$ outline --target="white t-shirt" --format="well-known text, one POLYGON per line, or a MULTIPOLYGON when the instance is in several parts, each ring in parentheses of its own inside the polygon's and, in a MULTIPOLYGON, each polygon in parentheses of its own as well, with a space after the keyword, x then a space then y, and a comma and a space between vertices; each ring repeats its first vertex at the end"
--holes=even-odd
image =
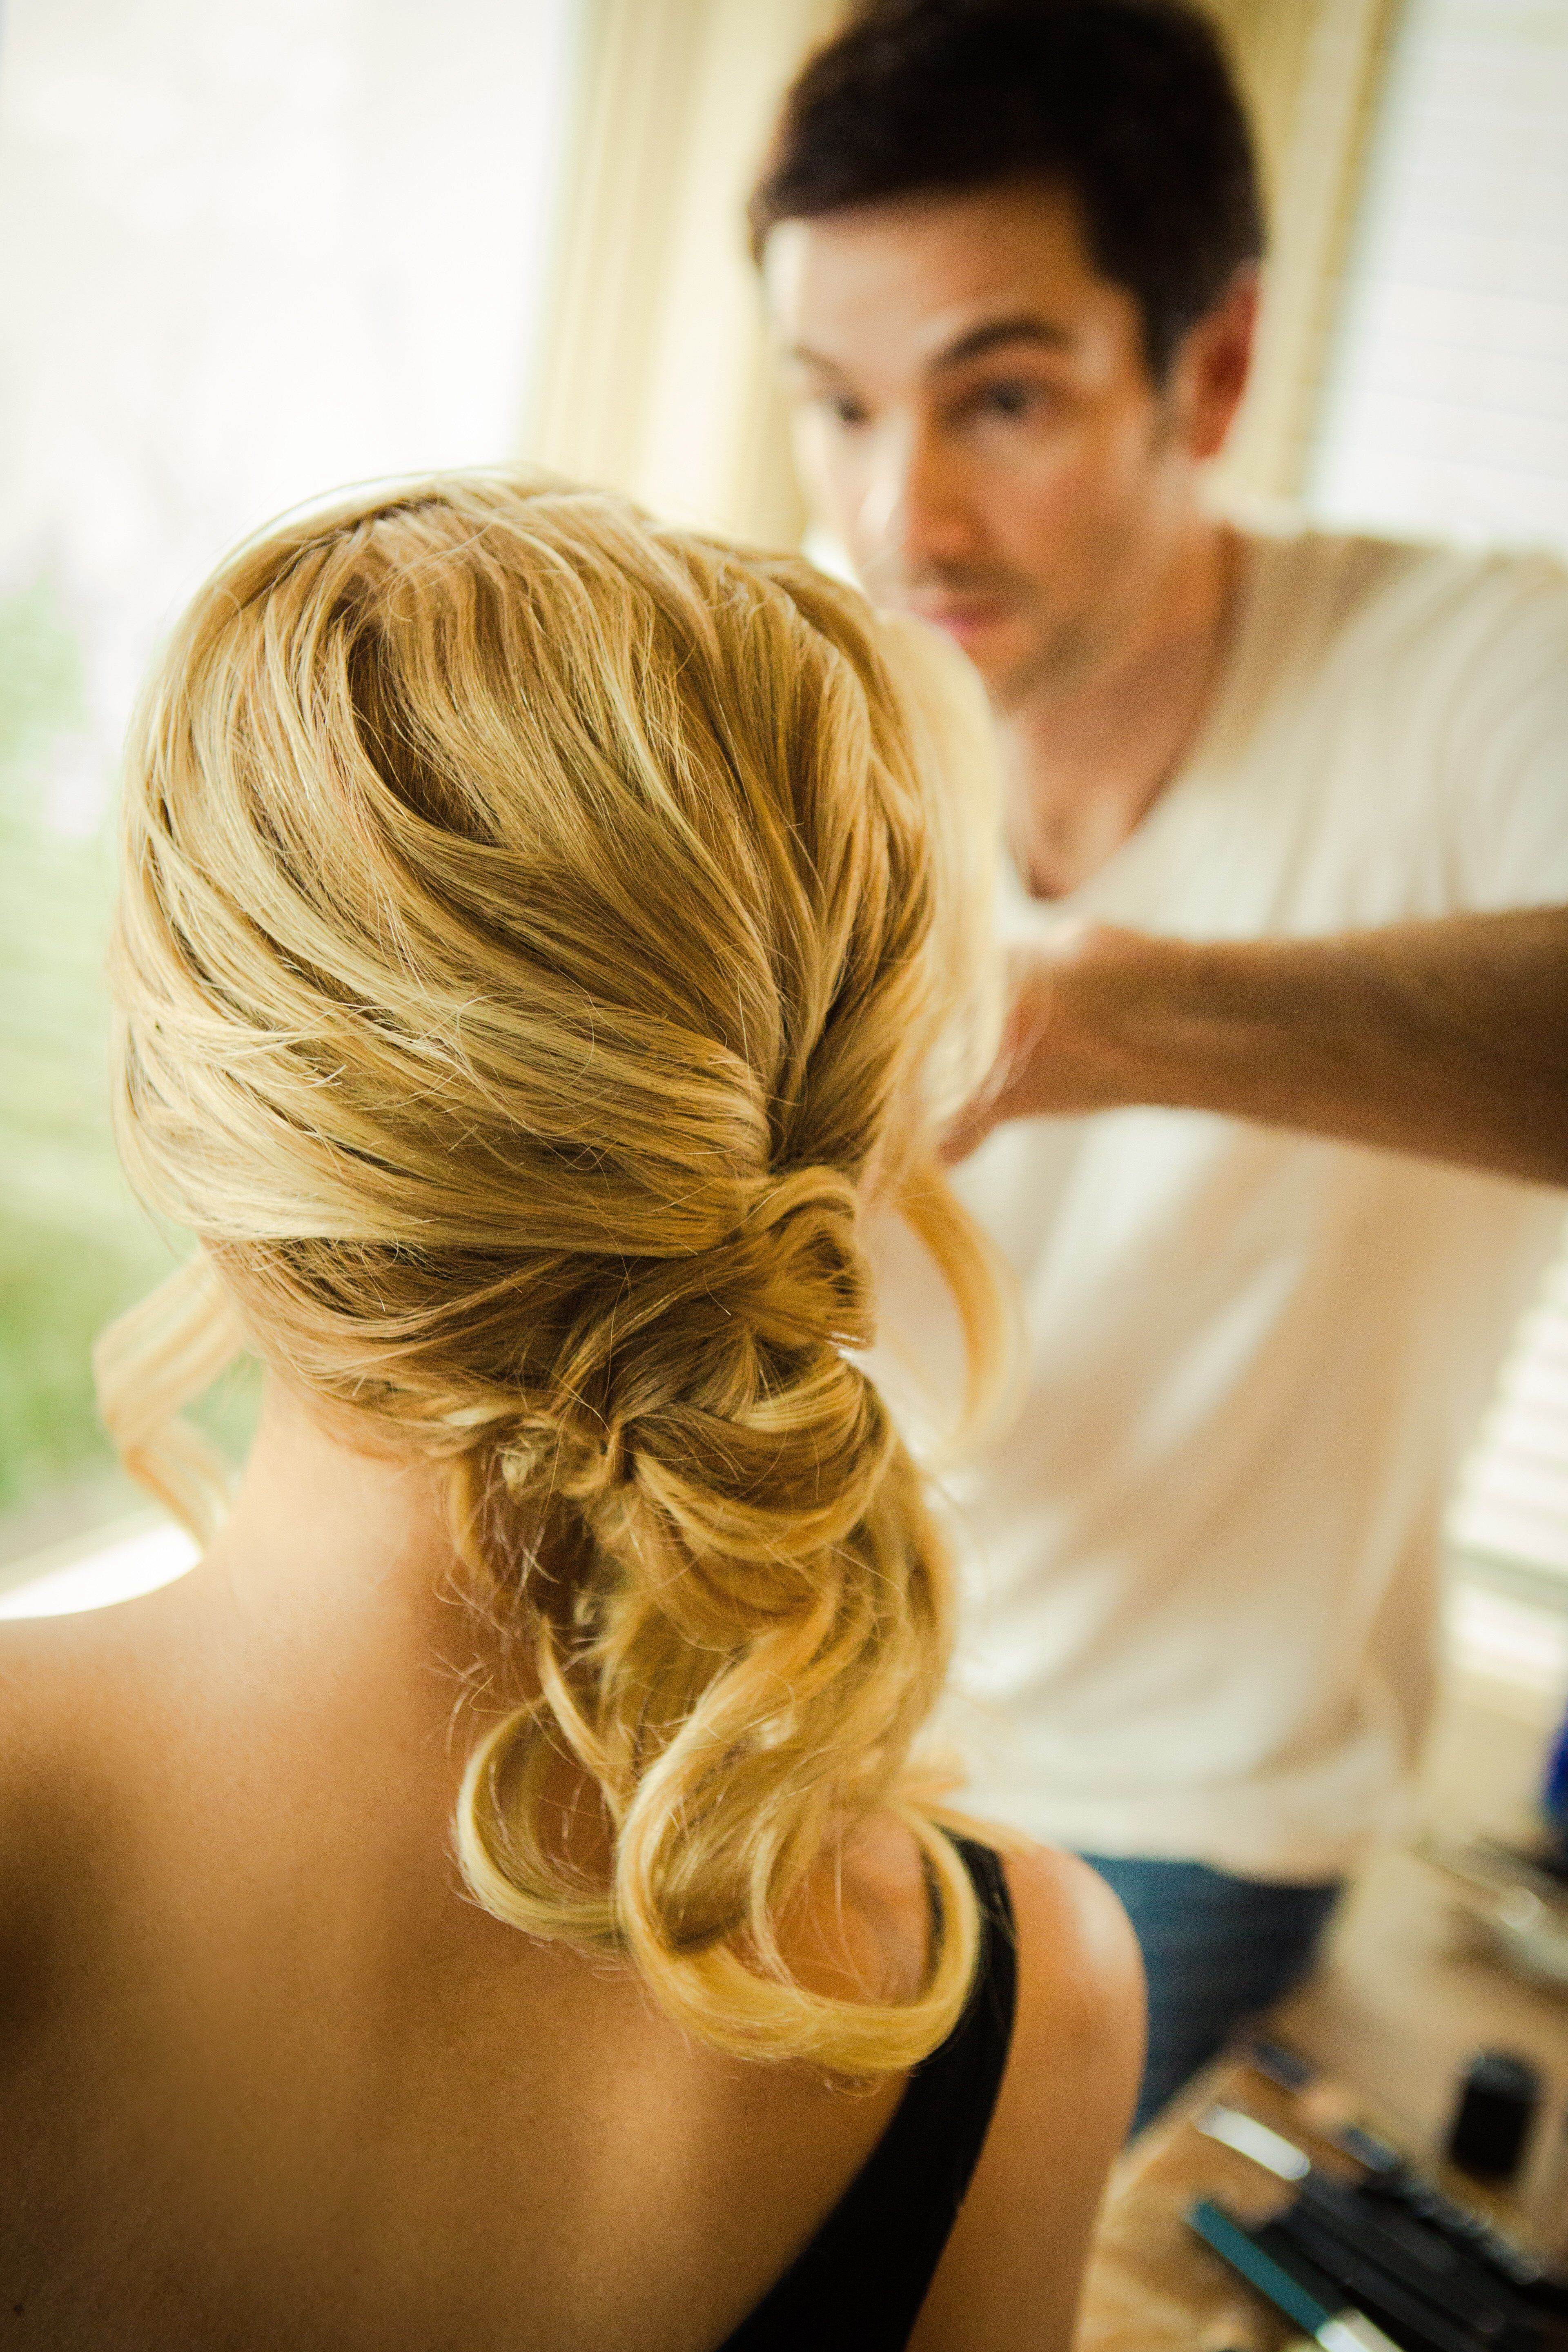
MULTIPOLYGON (((1021 1285, 1028 1337, 1023 1404, 1010 1429, 954 1486, 968 1605, 950 1723, 970 1759, 974 1810, 1089 1851, 1195 1859, 1247 1876, 1303 1880, 1334 1875, 1388 1811, 1426 1719, 1432 1684, 1440 1512, 1511 1329, 1563 1227, 1562 1192, 1211 1114, 1148 1108, 1009 1124, 957 1171, 959 1190, 1000 1244, 1021 1285)), ((1568 902, 1568 576, 1546 559, 1475 558, 1359 539, 1251 539, 1233 653, 1201 742, 1129 840, 1069 901, 1033 908, 1013 884, 1019 923, 1082 913, 1154 932, 1211 939, 1306 936, 1462 911, 1568 902)), ((943 1347, 919 1271, 893 1251, 884 1275, 885 1332, 930 1361, 943 1347)))

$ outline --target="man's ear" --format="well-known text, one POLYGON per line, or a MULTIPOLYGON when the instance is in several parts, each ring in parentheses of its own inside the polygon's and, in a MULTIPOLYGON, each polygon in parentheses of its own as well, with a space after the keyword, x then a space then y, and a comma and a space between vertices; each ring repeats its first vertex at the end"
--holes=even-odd
POLYGON ((1189 454, 1199 461, 1215 456, 1223 445, 1245 391, 1253 351, 1259 302, 1258 269, 1250 264, 1237 272, 1224 298, 1190 330, 1174 362, 1173 405, 1189 454))

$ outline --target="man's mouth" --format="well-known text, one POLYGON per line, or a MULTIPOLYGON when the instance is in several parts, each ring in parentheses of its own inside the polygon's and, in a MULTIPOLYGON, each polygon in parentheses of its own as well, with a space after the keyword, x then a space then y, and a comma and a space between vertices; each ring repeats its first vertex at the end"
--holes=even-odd
POLYGON ((964 644, 988 632, 1011 616, 1013 600, 1002 593, 933 595, 917 593, 910 598, 910 607, 917 615, 964 644))

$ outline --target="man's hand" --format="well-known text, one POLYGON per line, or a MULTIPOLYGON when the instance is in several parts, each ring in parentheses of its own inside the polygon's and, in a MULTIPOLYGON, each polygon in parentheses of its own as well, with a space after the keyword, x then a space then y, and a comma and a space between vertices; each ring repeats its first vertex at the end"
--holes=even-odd
POLYGON ((1163 963, 1181 944, 1079 919, 1065 921, 1047 937, 1013 949, 1009 958, 1012 1001, 1005 1043, 990 1077, 944 1139, 944 1155, 951 1163, 967 1155, 995 1125, 1022 1117, 1081 1113, 1138 1101, 1135 1056, 1130 1055, 1122 1040, 1139 1027, 1140 1007, 1158 998, 1163 963))
POLYGON ((1447 918, 1321 939, 1209 943, 1153 937, 1092 922, 1077 922, 1014 952, 1014 1011, 996 1071, 946 1139, 949 1160, 961 1159, 1003 1119, 1144 1105, 1207 1109, 1552 1183, 1568 1184, 1568 909, 1447 918))

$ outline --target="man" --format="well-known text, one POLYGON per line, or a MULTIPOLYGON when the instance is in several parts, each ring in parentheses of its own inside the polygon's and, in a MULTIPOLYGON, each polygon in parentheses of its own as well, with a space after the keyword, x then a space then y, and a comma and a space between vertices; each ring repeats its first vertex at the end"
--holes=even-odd
POLYGON ((1205 511, 1201 483, 1244 389, 1262 235, 1246 122, 1214 34, 1181 0, 883 0, 809 63, 790 96, 752 218, 795 399, 800 464, 816 509, 876 597, 921 612, 965 647, 994 694, 1006 761, 1013 916, 1024 937, 1014 1044, 958 1181, 1018 1274, 1029 1328, 1023 1410, 976 1474, 963 1506, 973 1592, 965 1654, 978 1807, 1089 1853, 1128 1902, 1151 1974, 1150 2113, 1243 2014, 1275 1999, 1304 1967, 1346 1866, 1405 1775, 1429 1706, 1440 1508, 1509 1335, 1562 1230, 1568 1129, 1568 578, 1546 560, 1482 560, 1352 538, 1250 536, 1205 511))

